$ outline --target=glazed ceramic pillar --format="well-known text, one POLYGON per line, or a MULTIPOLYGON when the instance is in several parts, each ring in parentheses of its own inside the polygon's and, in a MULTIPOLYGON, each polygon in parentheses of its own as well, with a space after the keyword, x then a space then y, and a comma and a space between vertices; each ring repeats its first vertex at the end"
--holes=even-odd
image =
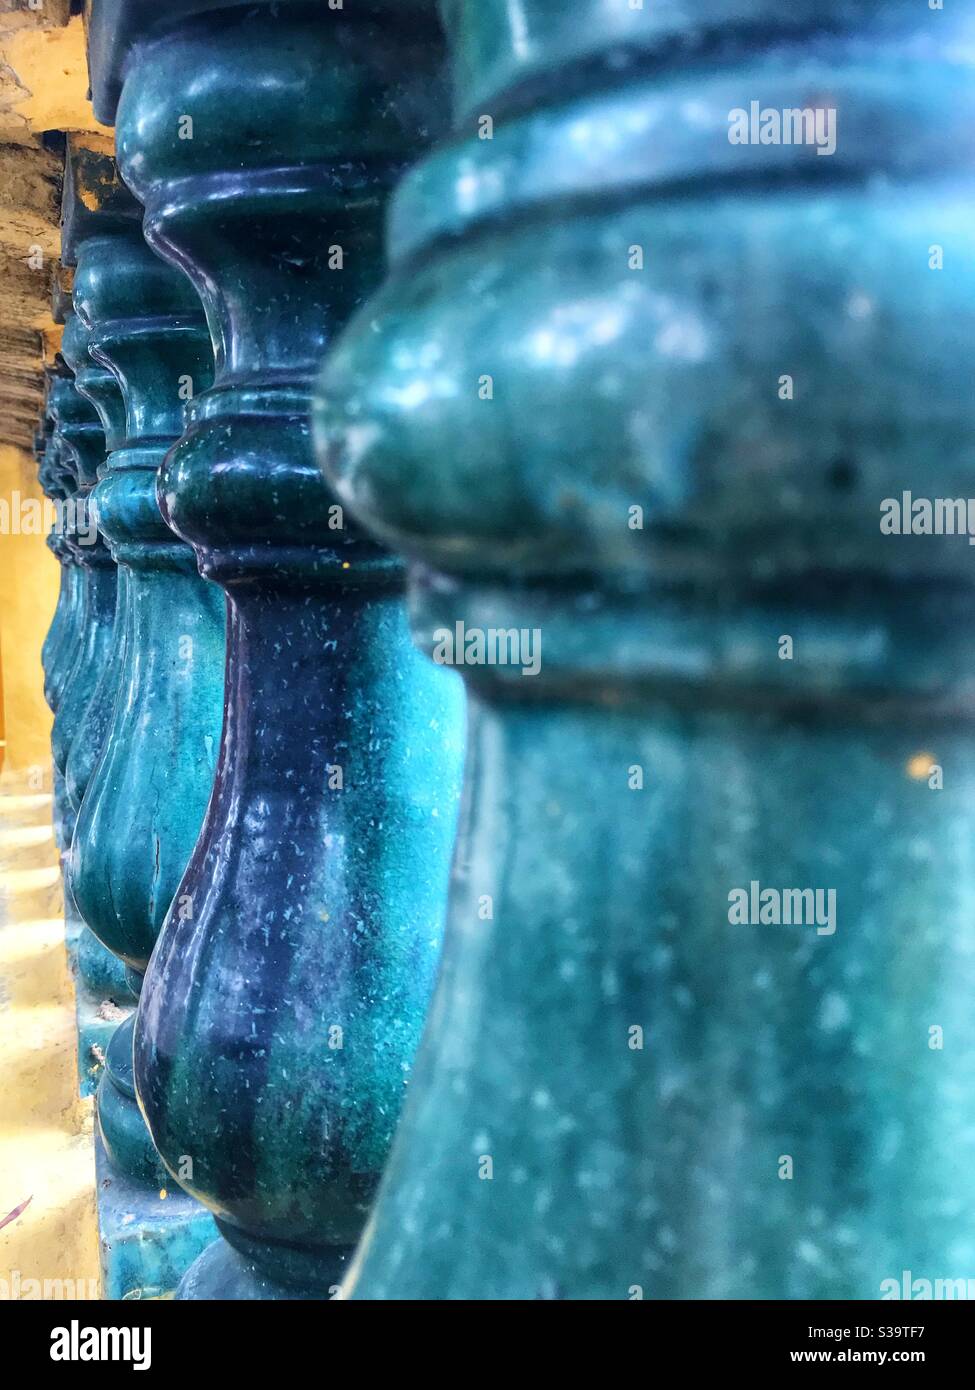
MULTIPOLYGON (((74 515, 72 497, 77 488, 75 478, 61 464, 61 443, 54 431, 51 396, 54 372, 46 373, 44 414, 38 444, 40 455, 39 478, 43 490, 55 509, 54 520, 47 544, 61 566, 61 583, 55 615, 42 657, 45 698, 53 714, 57 712, 61 694, 80 647, 82 634, 81 612, 83 595, 82 575, 65 532, 66 525, 74 515)), ((63 873, 64 855, 73 832, 73 817, 64 779, 52 757, 52 817, 54 836, 63 873)), ((65 901, 66 947, 71 968, 76 966, 77 927, 65 901)))
POLYGON ((191 403, 188 431, 163 464, 159 492, 165 515, 230 598, 225 725, 214 792, 204 829, 178 895, 193 901, 192 916, 171 911, 148 972, 136 1030, 136 1081, 152 1135, 171 1172, 213 1210, 227 1242, 214 1247, 185 1278, 181 1297, 322 1297, 334 1288, 370 1205, 408 1076, 438 952, 458 789, 462 712, 460 683, 419 658, 408 639, 399 563, 347 525, 314 462, 308 425, 312 375, 332 334, 379 276, 384 192, 423 141, 428 110, 436 108, 436 33, 424 12, 400 24, 395 5, 370 6, 384 21, 310 4, 230 5, 214 16, 200 3, 169 6, 167 25, 146 32, 133 5, 109 4, 93 11, 92 41, 130 42, 117 118, 117 145, 122 173, 146 206, 145 232, 154 248, 184 268, 202 295, 218 362, 214 388, 191 403))
MULTIPOLYGON (((72 621, 78 590, 77 582, 78 572, 71 552, 59 530, 53 528, 46 543, 60 566, 59 593, 54 615, 42 652, 42 665, 45 675, 45 698, 54 711, 58 686, 62 678, 64 653, 75 633, 72 621)), ((46 496, 57 506, 65 500, 59 493, 45 489, 46 496)))
POLYGON ((469 0, 444 6, 456 89, 456 136, 406 178, 390 211, 391 278, 335 345, 322 381, 319 424, 327 475, 343 502, 414 559, 413 628, 426 651, 469 662, 469 822, 463 866, 453 885, 442 973, 384 1183, 345 1294, 355 1298, 879 1298, 901 1274, 965 1277, 975 1250, 975 954, 971 951, 975 770, 971 700, 972 553, 964 535, 884 535, 885 499, 969 497, 974 489, 968 343, 975 325, 975 280, 970 259, 972 59, 958 16, 907 3, 554 4, 469 0), (752 101, 763 111, 809 110, 811 143, 765 143, 749 126, 752 101))
MULTIPOLYGON (((46 405, 47 420, 43 462, 39 474, 46 493, 58 510, 48 544, 61 563, 63 584, 58 604, 59 630, 56 644, 52 644, 45 667, 44 694, 52 713, 56 711, 67 675, 73 662, 74 645, 80 634, 78 615, 82 589, 80 572, 64 533, 65 521, 69 513, 65 504, 76 486, 74 480, 61 465, 61 443, 53 431, 53 420, 46 405)), ((49 394, 51 383, 50 378, 47 387, 49 394)))
MULTIPOLYGON (((78 570, 63 534, 65 507, 68 489, 61 471, 57 466, 58 450, 52 439, 54 423, 45 400, 44 414, 35 433, 34 450, 38 466, 38 479, 45 496, 53 507, 54 518, 46 543, 59 565, 59 593, 54 615, 42 648, 41 661, 44 674, 44 696, 51 710, 55 712, 68 652, 73 652, 77 635, 78 570)), ((54 768, 52 758, 52 820, 55 842, 60 856, 66 847, 68 801, 64 779, 54 768)), ((69 945, 69 960, 73 948, 69 945)))
MULTIPOLYGON (((100 1079, 108 1046, 118 1024, 127 1017, 135 997, 123 963, 97 939, 80 916, 67 875, 64 884, 68 953, 75 971, 79 1085, 82 1095, 92 1094, 100 1079)), ((76 817, 93 767, 101 754, 123 662, 126 624, 126 575, 117 569, 116 602, 110 640, 89 700, 76 729, 67 756, 63 784, 72 819, 76 817)), ((62 355, 74 374, 75 389, 93 405, 102 427, 107 452, 118 447, 124 435, 124 406, 117 382, 106 369, 98 367, 88 355, 88 330, 73 312, 66 321, 62 342, 62 355)), ((74 256, 70 228, 63 238, 65 252, 74 256)), ((96 524, 94 508, 86 518, 90 529, 96 524)))
MULTIPOLYGON (((94 359, 109 368, 121 386, 126 412, 124 439, 111 454, 95 493, 99 524, 125 577, 126 625, 115 690, 106 690, 104 747, 90 775, 76 826, 69 881, 85 923, 125 964, 137 992, 156 938, 199 831, 211 788, 222 714, 225 600, 218 588, 199 578, 192 551, 167 528, 156 503, 156 470, 181 428, 184 402, 211 382, 212 360, 209 338, 197 298, 188 283, 150 251, 137 228, 84 238, 78 247, 74 294, 94 359)), ((105 1278, 123 1294, 127 1285, 172 1287, 183 1268, 215 1234, 206 1212, 178 1194, 161 1212, 157 1194, 169 1183, 139 1113, 132 1084, 131 1018, 113 1035, 97 1100, 99 1130, 110 1168, 129 1183, 129 1203, 144 1195, 141 1237, 121 1255, 118 1242, 103 1266, 105 1278)), ((99 1210, 103 1233, 118 1213, 115 1206, 99 1210)))
MULTIPOLYGON (((88 331, 76 314, 66 285, 73 272, 80 242, 96 232, 129 227, 138 235, 138 206, 119 178, 113 162, 108 155, 77 148, 69 141, 64 172, 61 229, 62 262, 55 283, 52 311, 56 320, 64 323, 61 356, 71 371, 75 392, 88 426, 95 422, 99 440, 95 473, 86 472, 68 518, 77 527, 84 525, 86 543, 96 548, 101 561, 112 566, 114 607, 111 619, 99 616, 97 667, 90 675, 84 705, 69 737, 63 776, 60 780, 73 828, 91 770, 102 752, 108 715, 117 688, 125 637, 126 588, 98 526, 90 490, 104 469, 107 452, 117 447, 124 434, 124 409, 118 384, 107 370, 96 365, 88 354, 88 331)), ((63 858, 67 950, 75 974, 79 1085, 82 1094, 90 1094, 99 1083, 109 1045, 117 1026, 130 1012, 135 997, 123 964, 86 927, 73 896, 66 853, 63 858)))
POLYGON ((209 339, 199 304, 188 283, 149 250, 138 229, 85 239, 79 247, 74 291, 96 360, 109 364, 121 386, 126 408, 125 439, 112 453, 95 494, 100 525, 126 578, 129 606, 116 695, 106 700, 109 715, 104 749, 91 777, 75 834, 71 878, 80 909, 93 930, 138 976, 144 973, 156 937, 198 833, 211 786, 221 721, 224 630, 222 593, 199 578, 191 550, 175 537, 160 517, 155 494, 157 468, 181 426, 184 398, 208 385, 212 375, 209 339))
MULTIPOLYGON (((126 626, 127 575, 117 570, 116 612, 112 628, 112 641, 81 723, 68 753, 65 770, 66 789, 74 812, 78 811, 93 768, 101 752, 123 661, 126 626)), ((62 355, 74 374, 75 387, 93 406, 102 426, 107 455, 119 447, 125 435, 124 405, 118 383, 108 370, 97 365, 88 354, 88 331, 76 314, 72 314, 65 326, 62 342, 62 355)))
POLYGON ((50 397, 55 430, 61 448, 61 466, 68 469, 76 485, 65 529, 65 540, 76 565, 82 571, 82 597, 79 624, 81 635, 72 665, 59 696, 52 732, 52 747, 56 773, 64 779, 71 746, 81 731, 86 711, 111 646, 115 614, 116 566, 101 538, 90 508, 90 496, 104 452, 104 434, 91 403, 80 396, 70 375, 53 378, 50 397))
MULTIPOLYGON (((111 657, 115 626, 116 566, 97 529, 89 496, 104 456, 104 433, 91 403, 79 394, 73 377, 62 373, 52 375, 48 398, 57 449, 56 462, 64 504, 60 517, 61 541, 79 575, 75 614, 76 636, 65 654, 66 676, 52 687, 55 715, 52 734, 55 837, 60 851, 64 888, 65 942, 70 967, 75 977, 79 1090, 88 1095, 97 1084, 110 1038, 132 1001, 132 993, 118 964, 93 937, 80 918, 65 870, 76 823, 76 810, 68 790, 66 771, 71 751, 91 738, 89 718, 92 696, 111 657)), ((74 332, 69 298, 64 334, 74 332)))
MULTIPOLYGON (((68 661, 67 654, 78 634, 76 615, 80 591, 78 567, 60 529, 53 529, 48 539, 48 547, 59 563, 61 574, 58 600, 55 615, 46 645, 46 654, 43 661, 45 676, 44 683, 45 697, 52 712, 56 711, 60 689, 64 682, 68 661)), ((47 494, 56 506, 66 500, 57 490, 47 494)))
POLYGON ((70 614, 73 604, 75 567, 69 561, 70 552, 64 544, 59 523, 63 514, 65 495, 58 472, 54 467, 53 453, 49 455, 53 423, 45 411, 45 417, 35 434, 35 456, 38 466, 38 477, 43 492, 54 508, 55 518, 47 543, 60 568, 59 593, 54 615, 42 647, 41 660, 44 673, 44 693, 48 704, 53 710, 54 687, 59 659, 67 634, 71 627, 70 614))
MULTIPOLYGON (((42 422, 43 454, 39 475, 42 486, 55 507, 54 523, 47 543, 62 566, 62 581, 56 614, 59 630, 56 644, 52 644, 45 665, 44 694, 52 713, 56 715, 69 676, 73 668, 82 641, 85 583, 83 571, 76 561, 68 534, 76 515, 73 497, 77 490, 76 474, 67 465, 68 454, 55 430, 54 409, 54 387, 63 367, 47 367, 45 371, 45 402, 42 422)), ((54 760, 52 748, 53 831, 63 869, 63 858, 73 832, 73 816, 63 775, 54 760)), ((74 965, 75 934, 69 926, 66 935, 69 962, 74 965)))

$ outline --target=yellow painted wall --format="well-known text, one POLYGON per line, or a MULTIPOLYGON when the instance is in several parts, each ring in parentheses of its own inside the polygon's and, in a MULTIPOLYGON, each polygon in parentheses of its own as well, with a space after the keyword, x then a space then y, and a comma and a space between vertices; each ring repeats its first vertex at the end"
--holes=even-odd
POLYGON ((44 700, 40 650, 52 617, 59 584, 59 566, 47 548, 45 534, 23 534, 23 500, 42 501, 34 461, 22 450, 0 445, 0 555, 0 689, 8 747, 0 787, 0 1075, 0 1301, 99 1297, 92 1101, 79 1099, 74 993, 65 950, 61 878, 51 826, 50 743, 51 716, 44 700))
POLYGON ((34 461, 20 449, 0 445, 0 549, 0 694, 8 743, 0 788, 0 1075, 0 1300, 91 1298, 99 1295, 92 1102, 78 1097, 74 994, 65 951, 60 870, 51 827, 50 742, 51 715, 44 700, 40 650, 52 617, 59 584, 59 566, 47 547, 45 534, 23 534, 23 500, 42 502, 34 461))
MULTIPOLYGON (((51 715, 44 700, 40 651, 54 612, 60 579, 59 566, 46 545, 46 535, 0 534, 0 688, 6 744, 3 770, 5 777, 26 773, 32 768, 43 769, 44 785, 49 785, 51 715)), ((32 457, 11 446, 0 446, 0 499, 6 500, 13 522, 18 510, 18 501, 28 498, 43 502, 32 457)), ((4 529, 15 530, 13 523, 4 529)))
POLYGON ((50 796, 0 792, 0 1067, 4 1079, 0 1091, 0 1301, 99 1297, 92 1100, 78 1097, 74 997, 65 951, 59 868, 49 828, 50 796))
POLYGON ((25 131, 71 130, 98 131, 111 140, 111 131, 97 122, 87 99, 88 77, 83 20, 74 15, 66 26, 49 27, 41 22, 16 28, 6 16, 3 25, 3 60, 17 79, 17 94, 9 103, 9 121, 19 121, 25 131))
MULTIPOLYGON (((0 717, 6 742, 0 786, 0 1116, 0 1300, 98 1296, 98 1272, 92 1102, 78 1097, 74 995, 65 952, 60 872, 51 828, 50 743, 51 717, 44 700, 40 652, 55 608, 60 574, 43 532, 23 534, 21 502, 42 502, 34 460, 19 448, 0 447, 0 557, 0 717)), ((111 134, 96 125, 88 102, 83 27, 79 16, 68 22, 68 0, 48 0, 40 10, 11 10, 0 1, 0 138, 26 149, 46 129, 102 133, 83 137, 110 146, 111 134)), ((23 185, 14 180, 0 190, 0 234, 8 222, 14 229, 0 250, 17 260, 26 231, 52 255, 58 254, 54 197, 46 227, 23 222, 23 185)), ((43 296, 37 295, 37 320, 16 319, 9 299, 0 303, 0 338, 9 331, 36 328, 38 388, 42 350, 50 361, 60 333, 49 319, 47 280, 43 296)), ((40 172, 50 158, 37 149, 40 172)))

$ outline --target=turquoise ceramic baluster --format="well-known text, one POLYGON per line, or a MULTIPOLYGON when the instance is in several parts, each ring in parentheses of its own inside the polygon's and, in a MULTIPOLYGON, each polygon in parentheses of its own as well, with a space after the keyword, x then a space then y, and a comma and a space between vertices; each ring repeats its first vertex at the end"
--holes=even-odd
MULTIPOLYGON (((62 477, 61 491, 68 500, 63 515, 63 542, 80 574, 76 640, 66 655, 67 675, 52 690, 56 710, 53 729, 55 832, 64 870, 76 823, 66 775, 69 756, 79 742, 89 743, 96 735, 88 722, 92 697, 111 654, 115 624, 116 567, 97 529, 89 498, 104 454, 104 433, 93 408, 78 392, 73 377, 53 375, 48 400, 58 446, 57 465, 62 477)), ((123 972, 82 923, 66 874, 64 900, 68 959, 76 978, 79 1089, 90 1094, 99 1076, 108 1042, 132 997, 123 972)), ((65 334, 74 332, 69 299, 65 334)))
MULTIPOLYGON (((48 375, 45 387, 45 406, 41 424, 35 435, 35 453, 38 460, 38 476, 42 489, 55 508, 55 521, 46 543, 60 566, 59 594, 53 619, 42 649, 45 698, 52 712, 56 711, 66 672, 70 668, 80 640, 79 614, 80 590, 80 572, 64 532, 67 499, 73 487, 59 466, 60 444, 54 436, 54 424, 48 398, 52 378, 48 375)), ((70 810, 64 779, 52 760, 53 786, 52 820, 55 842, 60 856, 66 848, 71 828, 69 820, 70 810)), ((75 941, 69 932, 67 942, 69 958, 73 963, 75 941)))
MULTIPOLYGON (((49 543, 61 562, 66 584, 62 625, 57 645, 51 652, 44 687, 45 698, 52 712, 56 712, 67 676, 73 664, 76 643, 80 640, 79 610, 82 593, 81 574, 64 532, 69 513, 65 504, 75 488, 74 479, 60 466, 61 448, 48 403, 45 408, 48 424, 42 471, 51 499, 62 509, 49 543)), ((48 402, 52 383, 50 375, 47 382, 48 402)))
MULTIPOLYGON (((48 546, 57 560, 61 571, 59 593, 54 619, 45 644, 46 650, 42 663, 45 671, 45 695, 52 711, 56 708, 58 684, 62 682, 65 654, 77 634, 71 622, 77 606, 78 586, 78 567, 61 531, 53 529, 48 539, 48 546)), ((57 505, 65 500, 57 489, 45 494, 57 505)))
POLYGON ((70 614, 73 606, 74 580, 77 571, 70 559, 70 553, 63 541, 58 520, 65 498, 59 475, 48 455, 54 424, 45 408, 43 423, 35 433, 35 457, 38 464, 38 478, 43 491, 55 508, 55 523, 48 537, 47 544, 59 564, 60 569, 58 598, 53 618, 42 647, 41 660, 44 673, 44 691, 47 702, 51 708, 59 657, 71 629, 70 614))
MULTIPOLYGON (((45 406, 42 431, 43 455, 39 475, 44 491, 58 509, 48 545, 61 564, 62 579, 55 621, 58 628, 56 639, 49 646, 45 672, 44 694, 52 712, 56 714, 67 677, 73 667, 82 639, 83 572, 76 562, 67 529, 74 519, 73 502, 68 503, 76 490, 76 480, 61 465, 61 442, 54 429, 51 396, 54 373, 46 372, 45 406)), ((74 818, 63 775, 52 758, 53 790, 52 822, 64 882, 64 860, 73 832, 74 818)), ((65 943, 70 969, 77 970, 80 923, 65 890, 65 943)), ((79 1040, 79 1071, 81 1067, 81 1049, 79 1040)))
POLYGON ((51 655, 51 668, 46 677, 44 689, 46 701, 55 715, 69 675, 73 667, 81 637, 80 609, 83 602, 84 588, 83 572, 76 562, 70 540, 70 528, 75 516, 72 499, 77 487, 76 477, 67 466, 67 454, 55 429, 52 392, 59 372, 47 368, 45 391, 46 398, 45 411, 47 441, 44 454, 43 475, 50 489, 50 495, 60 510, 56 520, 54 538, 57 551, 62 557, 69 583, 62 634, 57 649, 51 655))
MULTIPOLYGON (((66 930, 70 960, 75 973, 80 1093, 90 1094, 99 1082, 109 1044, 119 1022, 129 1013, 135 997, 123 964, 96 938, 82 920, 66 873, 64 883, 66 930)), ((57 277, 52 313, 64 326, 61 355, 71 370, 85 428, 100 445, 91 455, 69 522, 85 527, 85 539, 103 563, 111 563, 110 553, 95 528, 96 516, 90 500, 93 464, 99 477, 104 467, 106 451, 117 447, 124 433, 124 408, 119 387, 109 372, 97 366, 88 355, 88 333, 57 277), (84 496, 82 513, 77 510, 79 497, 84 496)), ((90 694, 69 735, 63 776, 58 775, 58 791, 63 788, 71 830, 93 767, 100 756, 119 678, 125 639, 126 584, 113 562, 115 602, 110 628, 105 613, 100 616, 98 633, 98 669, 85 675, 90 694)), ((99 230, 137 226, 138 207, 119 179, 110 158, 105 156, 73 153, 66 162, 62 211, 62 264, 74 266, 80 241, 99 230), (77 189, 75 175, 79 159, 99 175, 86 188, 77 189)))
MULTIPOLYGON (((65 772, 66 787, 74 812, 78 811, 93 769, 101 753, 124 659, 126 616, 127 575, 124 570, 117 570, 116 612, 112 632, 112 644, 68 755, 65 772)), ((124 406, 118 384, 108 369, 97 366, 88 355, 88 331, 76 315, 72 315, 65 327, 62 344, 62 354, 73 372, 76 389, 94 406, 104 431, 106 452, 110 453, 121 445, 125 431, 124 406)))
POLYGON ((314 462, 308 418, 312 377, 328 339, 379 277, 384 192, 424 140, 428 112, 441 102, 431 75, 439 50, 428 15, 400 20, 396 5, 369 5, 384 21, 309 4, 229 5, 212 17, 206 4, 176 3, 155 26, 133 3, 95 3, 92 15, 93 86, 98 114, 110 120, 123 73, 116 132, 120 167, 145 206, 150 244, 189 273, 207 309, 218 364, 214 389, 193 401, 188 431, 164 464, 159 491, 166 516, 230 596, 226 718, 213 802, 179 894, 193 902, 192 916, 170 913, 147 976, 136 1032, 136 1074, 141 1104, 169 1170, 213 1210, 225 1236, 184 1279, 181 1297, 322 1297, 334 1286, 363 1222, 384 1160, 426 1007, 438 949, 459 778, 462 708, 460 682, 426 662, 409 643, 399 563, 346 525, 314 462))
POLYGON ((453 890, 443 969, 388 1171, 347 1292, 355 1298, 878 1298, 907 1269, 929 1278, 969 1276, 975 1255, 974 756, 971 721, 972 552, 964 536, 884 535, 883 499, 970 497, 973 483, 970 353, 975 305, 970 148, 975 96, 967 18, 913 4, 700 0, 700 4, 460 0, 444 5, 457 92, 456 136, 406 178, 390 220, 391 277, 335 345, 322 381, 319 423, 328 480, 381 538, 414 556, 413 627, 425 650, 479 657, 473 635, 513 629, 518 664, 468 664, 470 829, 453 890), (809 110, 807 143, 752 143, 752 101, 763 111, 809 110))
POLYGON ((59 694, 52 733, 52 747, 58 775, 65 777, 68 755, 74 741, 83 731, 84 717, 111 645, 114 626, 116 591, 116 566, 100 537, 88 502, 104 452, 104 434, 91 403, 80 396, 70 376, 53 377, 50 395, 55 431, 61 446, 61 466, 68 468, 77 486, 72 498, 74 510, 65 536, 75 562, 82 570, 83 593, 79 625, 81 636, 72 665, 59 694))
POLYGON ((73 882, 85 919, 137 974, 143 972, 202 820, 212 780, 222 709, 223 597, 218 588, 199 579, 190 549, 174 537, 159 515, 155 497, 155 473, 180 422, 182 382, 202 390, 212 373, 208 335, 190 285, 149 251, 139 233, 90 238, 80 246, 74 294, 89 327, 92 352, 111 365, 122 386, 128 421, 125 442, 112 454, 95 494, 100 524, 128 578, 130 601, 124 665, 103 754, 87 792, 76 831, 73 882))
MULTIPOLYGON (((225 603, 219 589, 200 580, 191 552, 166 526, 156 505, 156 469, 181 426, 183 401, 208 385, 213 372, 209 339, 196 297, 186 280, 149 251, 136 224, 78 240, 74 298, 87 330, 89 352, 118 381, 125 405, 125 434, 109 457, 94 494, 100 526, 126 579, 126 631, 115 691, 105 697, 109 714, 102 753, 93 769, 79 814, 71 856, 70 885, 85 923, 127 966, 136 991, 199 830, 212 782, 221 721, 225 603)), ((168 1182, 137 1107, 132 1081, 131 1018, 118 1028, 109 1047, 97 1103, 99 1130, 110 1168, 125 1200, 100 1203, 104 1280, 115 1296, 171 1289, 185 1265, 213 1238, 212 1224, 204 1211, 183 1197, 158 1199, 168 1182), (135 1210, 138 1219, 130 1231, 125 1229, 125 1207, 135 1210)), ((88 185, 98 182, 87 154, 73 176, 88 185)))
MULTIPOLYGON (((78 1028, 78 1065, 81 1094, 91 1094, 101 1076, 106 1050, 118 1023, 123 1020, 135 997, 122 962, 99 941, 81 919, 68 879, 64 884, 69 951, 76 966, 76 1001, 78 1028)), ((77 813, 93 769, 102 750, 122 666, 125 640, 127 576, 118 568, 116 606, 110 646, 96 684, 68 752, 63 782, 73 815, 77 813)), ((107 451, 118 447, 124 434, 124 407, 117 381, 103 368, 99 368, 88 356, 88 332, 74 313, 65 326, 61 352, 74 373, 75 388, 94 405, 103 428, 107 451)))

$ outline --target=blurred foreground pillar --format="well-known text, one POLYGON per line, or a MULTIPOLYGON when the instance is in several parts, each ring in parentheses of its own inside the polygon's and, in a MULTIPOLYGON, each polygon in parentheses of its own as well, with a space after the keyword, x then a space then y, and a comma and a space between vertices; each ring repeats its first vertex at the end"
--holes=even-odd
POLYGON ((445 6, 457 101, 455 136, 408 175, 392 203, 389 282, 352 321, 324 371, 318 420, 327 477, 355 514, 412 559, 413 630, 434 659, 461 665, 470 696, 468 849, 454 881, 442 974, 384 1183, 346 1291, 353 1298, 879 1298, 906 1269, 927 1278, 969 1277, 975 1267, 975 743, 972 726, 972 552, 964 535, 884 534, 884 499, 969 497, 975 489, 970 368, 975 282, 971 253, 973 73, 965 17, 912 4, 703 0, 699 5, 461 1, 445 6), (804 135, 782 138, 790 110, 809 111, 804 135))

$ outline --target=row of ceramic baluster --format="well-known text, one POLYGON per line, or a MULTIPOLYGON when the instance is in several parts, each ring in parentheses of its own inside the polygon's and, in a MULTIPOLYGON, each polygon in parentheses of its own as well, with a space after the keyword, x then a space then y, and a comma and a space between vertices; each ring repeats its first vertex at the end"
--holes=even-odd
MULTIPOLYGON (((50 651, 68 883, 87 928, 123 963, 139 1008, 114 1036, 98 1107, 110 1158, 149 1189, 172 1178, 216 1216, 221 1235, 184 1277, 181 1295, 261 1297, 364 1297, 878 1297, 888 1276, 964 1277, 975 1259, 975 1047, 971 1003, 975 767, 965 697, 972 587, 966 546, 935 537, 925 550, 880 533, 877 501, 908 486, 953 496, 970 476, 971 172, 972 59, 954 17, 911 4, 702 0, 701 4, 459 0, 443 7, 454 118, 447 133, 437 18, 426 4, 173 6, 154 29, 136 4, 94 0, 90 29, 95 114, 115 125, 119 166, 145 219, 80 227, 65 356, 104 426, 96 547, 64 543, 64 592, 50 651), (729 139, 729 112, 815 107, 838 122, 835 146, 729 139), (800 924, 734 917, 728 906, 754 890, 820 890, 832 911, 800 924)), ((50 486, 77 497, 94 482, 56 381, 43 468, 50 486)))

